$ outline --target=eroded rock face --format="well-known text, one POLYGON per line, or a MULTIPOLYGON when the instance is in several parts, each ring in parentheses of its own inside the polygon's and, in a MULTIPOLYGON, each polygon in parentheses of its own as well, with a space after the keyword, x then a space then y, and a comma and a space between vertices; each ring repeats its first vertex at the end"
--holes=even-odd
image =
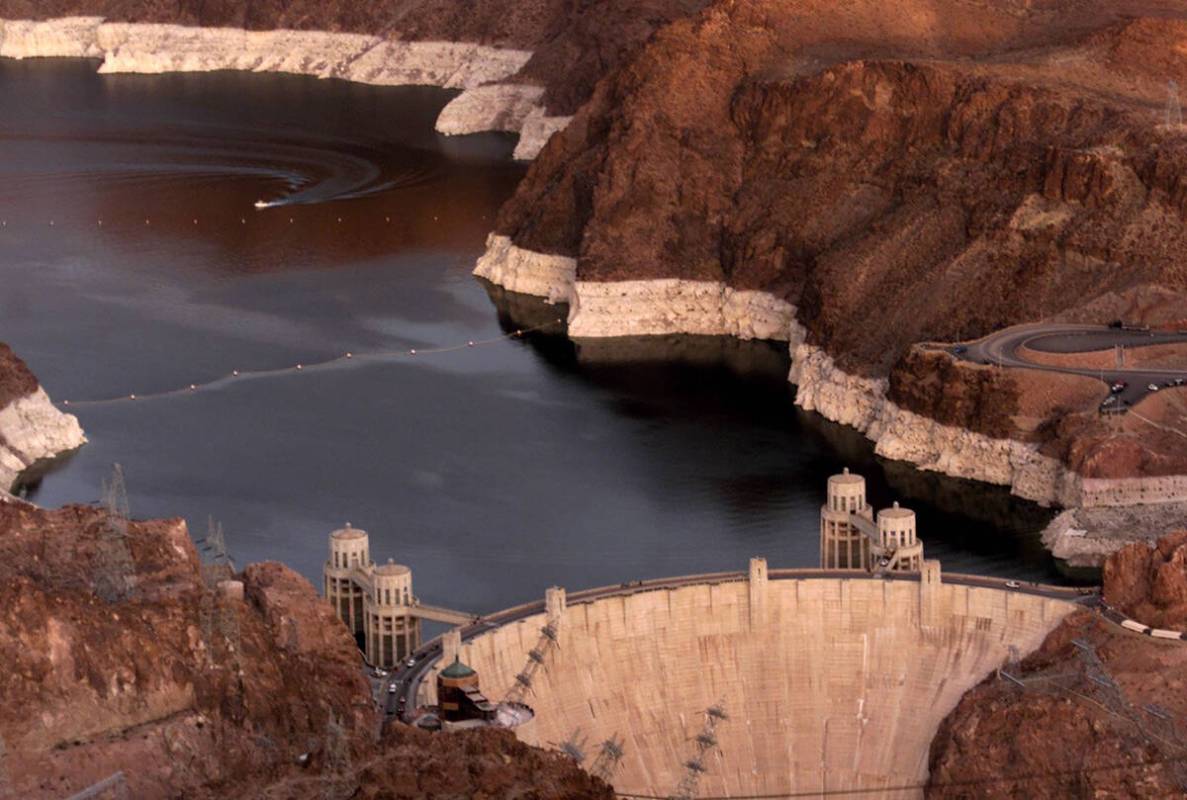
POLYGON ((0 661, 6 665, 0 684, 6 708, 24 711, 0 716, 8 791, 22 798, 66 796, 123 769, 133 797, 210 796, 219 791, 243 796, 289 769, 299 754, 330 744, 358 757, 370 746, 377 721, 355 643, 307 581, 281 565, 260 565, 244 573, 247 601, 230 600, 208 586, 184 523, 175 519, 113 526, 102 509, 76 506, 50 512, 13 501, 0 504, 0 661))
MULTIPOLYGON (((1180 754, 1166 745, 1169 740, 1146 734, 1162 730, 1161 723, 1143 709, 1154 703, 1182 721, 1187 714, 1187 647, 1179 640, 1160 640, 1127 631, 1086 610, 1068 616, 1035 653, 1007 669, 1031 687, 1023 690, 1011 681, 991 678, 966 694, 941 727, 931 746, 929 798, 1006 797, 1062 798, 1072 796, 1157 798, 1182 796, 1176 768, 1165 760, 1180 754), (1102 693, 1099 668, 1087 669, 1083 651, 1072 645, 1073 639, 1090 643, 1120 694, 1102 693)), ((1106 558, 1104 569, 1105 601, 1143 624, 1176 631, 1187 627, 1187 536, 1186 532, 1162 538, 1155 547, 1133 543, 1106 558)))
POLYGON ((424 798, 537 798, 541 800, 612 800, 615 796, 610 786, 594 778, 575 764, 571 758, 556 751, 547 751, 524 745, 508 730, 480 729, 460 734, 436 735, 403 726, 390 728, 381 743, 379 760, 363 770, 358 779, 360 790, 354 797, 370 800, 420 800, 424 798))
POLYGON ((274 797, 278 798, 425 797, 534 796, 544 798, 610 798, 610 787, 590 778, 570 760, 523 746, 510 734, 491 731, 436 737, 398 730, 379 742, 379 719, 356 642, 307 580, 279 563, 252 564, 239 574, 201 563, 182 520, 114 523, 104 510, 79 505, 48 512, 13 498, 0 501, 0 672, 2 763, 0 797, 57 798, 68 796, 122 770, 130 798, 274 797))
POLYGON ((1165 102, 1166 76, 1187 81, 1184 9, 1165 3, 1030 4, 900 3, 892 15, 879 3, 830 4, 813 0, 775 4, 722 1, 660 30, 633 60, 606 78, 567 128, 551 140, 498 218, 496 232, 526 264, 569 258, 575 267, 572 288, 547 287, 546 296, 567 296, 576 337, 681 332, 705 315, 690 302, 672 303, 668 282, 762 293, 797 310, 791 334, 799 404, 868 433, 882 454, 955 475, 1008 484, 1020 495, 1056 504, 1125 505, 1179 499, 1187 467, 1180 442, 1148 426, 1118 435, 1100 420, 1082 387, 1017 385, 1017 376, 961 365, 919 343, 968 340, 1023 321, 1141 319, 1154 324, 1179 324, 1187 303, 1185 192, 1187 138, 1150 113, 1165 102), (1062 405, 1060 391, 1080 396, 1081 406, 1062 405), (1037 409, 1035 394, 1051 398, 1037 409))
POLYGON ((1096 685, 1086 677, 1080 652, 1070 640, 1089 641, 1135 714, 1144 716, 1143 705, 1158 704, 1181 720, 1187 711, 1187 649, 1179 643, 1169 644, 1125 632, 1084 611, 1067 618, 1036 653, 1013 668, 1013 674, 1034 686, 1025 690, 1007 680, 990 678, 967 694, 941 726, 931 746, 928 798, 983 798, 1020 797, 1059 800, 1069 797, 1163 798, 1182 796, 1177 776, 1167 759, 1177 756, 1156 739, 1142 735, 1132 721, 1108 712, 1092 699, 1096 685), (1056 678, 1067 691, 1042 678, 1056 678))
POLYGON ((0 342, 0 495, 12 488, 22 473, 40 462, 57 457, 82 445, 86 440, 75 416, 60 412, 51 402, 33 374, 6 344, 0 342))
POLYGON ((1103 570, 1104 598, 1109 604, 1133 618, 1153 627, 1175 630, 1187 630, 1187 531, 1161 538, 1153 548, 1144 542, 1130 544, 1110 556, 1105 562, 1103 570))

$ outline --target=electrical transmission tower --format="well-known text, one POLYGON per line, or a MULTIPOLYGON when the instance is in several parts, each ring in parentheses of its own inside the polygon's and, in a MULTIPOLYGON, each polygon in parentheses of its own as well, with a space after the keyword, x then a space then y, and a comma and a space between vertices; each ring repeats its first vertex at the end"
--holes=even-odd
POLYGON ((608 784, 612 784, 612 779, 619 766, 624 755, 623 743, 616 735, 602 742, 598 755, 589 770, 591 775, 602 780, 608 784))
POLYGON ((110 479, 103 482, 103 505, 106 513, 99 533, 95 558, 94 586, 96 594, 108 603, 118 602, 127 598, 131 590, 130 578, 134 571, 134 565, 128 546, 129 505, 122 467, 117 463, 113 467, 110 479))
POLYGON ((547 656, 551 649, 558 646, 557 637, 557 629, 554 623, 548 622, 542 629, 536 646, 529 652, 527 662, 523 670, 516 676, 515 683, 504 698, 504 702, 513 703, 523 703, 527 695, 532 689, 532 684, 537 670, 543 666, 547 656))
POLYGON ((684 763, 685 772, 674 793, 669 800, 692 800, 696 797, 698 785, 701 775, 707 771, 705 760, 709 753, 719 746, 715 731, 718 724, 729 718, 720 703, 705 709, 705 720, 702 730, 695 738, 696 751, 693 757, 684 763))
POLYGON ((1183 119, 1179 96, 1178 85, 1176 81, 1170 79, 1167 86, 1167 92, 1168 96, 1165 114, 1165 123, 1168 127, 1177 128, 1183 126, 1183 119))
POLYGON ((569 756, 579 765, 583 763, 586 759, 587 737, 582 736, 579 727, 563 742, 555 742, 549 743, 554 747, 569 756))

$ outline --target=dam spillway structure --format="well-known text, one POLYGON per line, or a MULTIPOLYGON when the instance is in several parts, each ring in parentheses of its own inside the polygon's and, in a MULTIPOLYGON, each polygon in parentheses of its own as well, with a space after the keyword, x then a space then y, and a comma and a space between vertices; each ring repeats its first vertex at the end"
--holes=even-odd
MULTIPOLYGON (((978 576, 942 575, 939 562, 923 560, 909 510, 892 508, 881 527, 872 513, 865 517, 869 557, 849 563, 869 566, 886 540, 900 556, 895 569, 768 569, 765 559, 753 558, 747 571, 658 579, 568 593, 550 589, 550 601, 487 615, 483 626, 447 644, 438 672, 457 659, 482 674, 485 691, 495 698, 513 692, 544 628, 555 632, 556 641, 533 676, 527 697, 535 718, 516 735, 539 747, 568 740, 578 730, 586 740, 618 742, 613 784, 620 793, 671 797, 688 783, 690 760, 696 763, 698 797, 861 792, 875 796, 895 788, 894 797, 921 797, 927 780, 929 747, 941 722, 969 690, 1016 654, 1030 654, 1075 606, 1075 590, 1035 586, 1014 590, 1006 581, 978 576), (712 747, 694 748, 705 736, 706 708, 728 711, 711 732, 712 747)), ((864 488, 847 478, 846 507, 833 510, 865 513, 864 488)), ((420 685, 423 702, 434 701, 435 681, 420 685)))
POLYGON ((368 534, 348 524, 330 534, 329 556, 323 570, 324 596, 363 647, 368 664, 382 668, 390 668, 400 663, 418 648, 421 642, 421 620, 413 611, 416 604, 412 589, 412 573, 409 567, 389 561, 378 566, 370 559, 368 534))

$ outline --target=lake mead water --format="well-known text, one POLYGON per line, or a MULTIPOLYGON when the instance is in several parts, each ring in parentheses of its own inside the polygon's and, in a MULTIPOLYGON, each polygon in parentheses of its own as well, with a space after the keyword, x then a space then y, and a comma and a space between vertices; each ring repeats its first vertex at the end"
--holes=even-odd
POLYGON ((449 140, 432 132, 433 119, 452 94, 436 89, 382 88, 278 75, 99 76, 92 61, 0 61, 0 337, 22 354, 56 400, 71 400, 91 442, 32 487, 30 497, 45 506, 96 500, 113 461, 124 466, 134 516, 185 516, 200 537, 210 515, 222 523, 237 562, 281 559, 318 583, 329 531, 348 520, 370 532, 375 560, 392 557, 413 567, 417 592, 425 601, 484 612, 538 597, 552 583, 574 589, 646 577, 743 568, 751 555, 765 555, 773 566, 812 566, 818 559, 818 512, 827 475, 845 465, 868 475, 875 504, 898 500, 917 509, 928 556, 942 558, 945 569, 1058 581, 1036 537, 1048 514, 1001 491, 878 462, 862 437, 793 408, 785 346, 685 337, 572 345, 558 329, 486 346, 464 347, 564 314, 536 299, 505 295, 470 276, 498 208, 525 171, 510 160, 514 139, 493 134, 449 140), (87 405, 77 401, 158 392, 244 371, 282 369, 164 398, 87 405), (290 368, 352 353, 411 350, 421 354, 355 359, 299 372, 290 368), (461 350, 425 355, 426 348, 461 344, 461 350))

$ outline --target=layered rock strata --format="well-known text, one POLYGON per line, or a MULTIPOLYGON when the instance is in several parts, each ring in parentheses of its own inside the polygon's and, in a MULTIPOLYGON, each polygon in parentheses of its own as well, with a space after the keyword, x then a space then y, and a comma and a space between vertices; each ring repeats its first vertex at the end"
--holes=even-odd
POLYGON ((59 411, 24 363, 4 344, 0 342, 0 494, 15 487, 22 473, 41 462, 52 459, 81 446, 86 440, 76 417, 59 411))

